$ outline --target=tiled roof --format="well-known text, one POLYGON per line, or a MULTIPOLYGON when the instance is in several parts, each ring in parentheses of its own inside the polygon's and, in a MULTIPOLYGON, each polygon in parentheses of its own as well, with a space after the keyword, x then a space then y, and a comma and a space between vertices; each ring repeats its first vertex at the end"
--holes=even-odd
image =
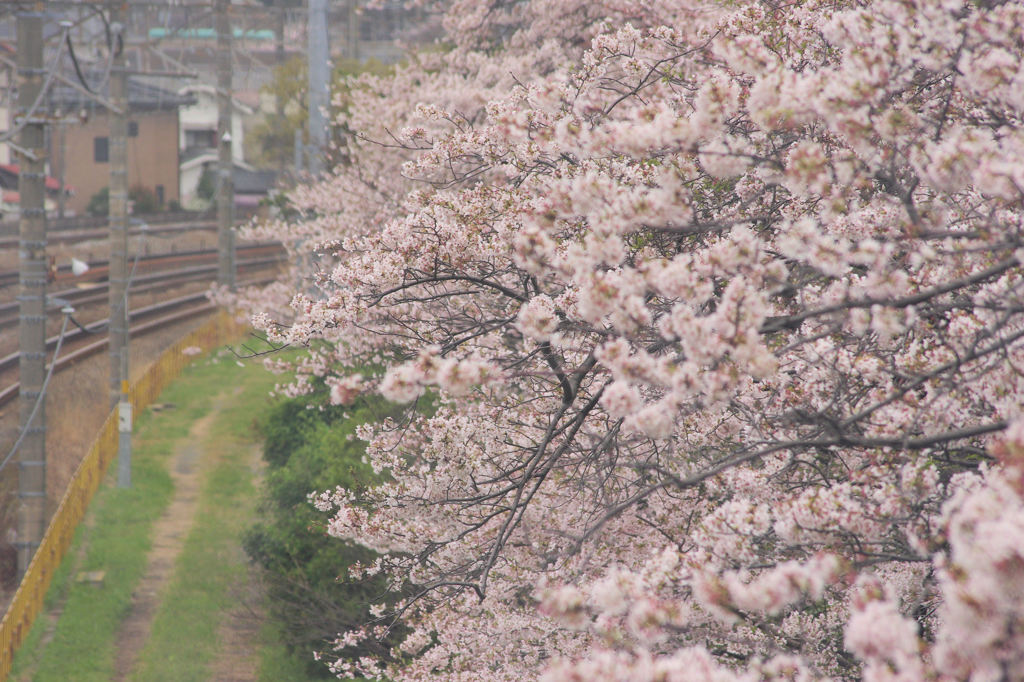
POLYGON ((237 193, 253 193, 264 194, 274 187, 277 179, 277 172, 273 170, 248 170, 235 166, 233 174, 234 191, 237 193))

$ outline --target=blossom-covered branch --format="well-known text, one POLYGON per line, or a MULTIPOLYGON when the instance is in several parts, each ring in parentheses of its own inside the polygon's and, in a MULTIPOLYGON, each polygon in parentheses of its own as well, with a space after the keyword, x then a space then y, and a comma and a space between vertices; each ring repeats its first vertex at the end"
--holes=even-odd
POLYGON ((452 49, 421 54, 390 77, 365 76, 352 84, 340 124, 355 132, 333 176, 292 193, 299 219, 263 227, 319 247, 319 268, 286 307, 256 293, 250 304, 272 342, 314 345, 291 392, 324 382, 337 403, 368 390, 420 406, 410 418, 361 429, 371 462, 387 481, 374 489, 318 491, 314 502, 331 516, 329 532, 380 552, 376 566, 409 596, 390 614, 412 628, 403 655, 379 661, 338 661, 336 670, 406 679, 812 679, 1024 678, 1024 606, 1017 597, 1024 552, 1024 108, 1024 8, 1018 3, 912 0, 761 2, 527 0, 488 3, 442 2, 452 49))

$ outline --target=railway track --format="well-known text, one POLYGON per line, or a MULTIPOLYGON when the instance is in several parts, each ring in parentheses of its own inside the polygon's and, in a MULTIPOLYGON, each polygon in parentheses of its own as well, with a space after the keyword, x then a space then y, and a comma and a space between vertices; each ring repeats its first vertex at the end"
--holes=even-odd
MULTIPOLYGON (((133 299, 143 294, 143 301, 157 301, 150 305, 129 307, 130 335, 140 337, 196 316, 211 312, 216 308, 207 298, 207 286, 215 281, 218 268, 216 250, 194 250, 139 256, 136 262, 129 292, 133 299)), ((61 355, 56 361, 54 372, 59 372, 85 358, 104 352, 108 345, 107 318, 96 319, 107 314, 109 291, 107 261, 89 262, 89 270, 81 276, 75 276, 66 265, 55 273, 47 314, 58 320, 63 306, 70 305, 77 309, 72 319, 79 326, 69 328, 64 337, 61 355)), ((239 286, 266 284, 275 279, 267 270, 279 267, 287 255, 279 243, 238 246, 236 264, 239 275, 239 286)), ((17 271, 0 271, 0 296, 8 299, 0 303, 0 335, 10 341, 18 323, 19 305, 13 294, 17 289, 18 275, 17 271)), ((12 352, 0 358, 0 408, 14 400, 20 391, 17 379, 19 352, 12 352)), ((58 341, 58 336, 46 340, 46 351, 51 354, 58 341)), ((178 229, 177 225, 164 225, 161 229, 178 229)))
MULTIPOLYGON (((195 231, 216 231, 218 226, 216 221, 204 220, 205 221, 180 222, 161 224, 148 224, 141 221, 136 222, 129 226, 128 236, 153 235, 183 233, 195 231)), ((47 230, 47 240, 50 245, 73 244, 85 241, 95 241, 109 239, 109 230, 105 225, 94 229, 82 229, 51 231, 47 230)), ((17 247, 20 239, 18 235, 0 236, 0 249, 17 247)))
MULTIPOLYGON (((171 273, 163 272, 134 276, 130 293, 137 294, 164 290, 192 282, 208 282, 215 278, 217 271, 217 264, 204 264, 182 268, 171 273)), ((104 280, 93 283, 82 283, 77 287, 57 291, 49 294, 49 298, 77 306, 96 304, 105 304, 108 300, 109 284, 104 280)), ((274 266, 282 262, 282 252, 275 255, 252 258, 243 258, 235 261, 239 270, 244 271, 274 266)), ((17 324, 19 303, 15 302, 0 303, 0 331, 17 324)), ((262 252, 254 251, 257 255, 262 252)))
MULTIPOLYGON (((207 299, 205 292, 183 296, 148 306, 129 311, 130 335, 136 337, 151 333, 190 318, 212 312, 217 307, 207 299)), ((109 321, 103 318, 65 332, 62 355, 57 358, 54 371, 58 372, 83 359, 102 352, 108 347, 108 337, 103 333, 109 321)), ((18 367, 19 353, 12 353, 0 359, 0 376, 10 376, 18 367)), ((17 398, 20 386, 18 382, 12 382, 0 391, 0 408, 17 398)), ((264 276, 240 281, 238 286, 249 286, 271 283, 275 278, 264 276)), ((58 336, 46 339, 47 352, 53 350, 58 342, 58 336)))
MULTIPOLYGON (((138 256, 137 273, 144 273, 208 261, 216 263, 217 252, 214 248, 138 256)), ((70 264, 59 266, 54 273, 54 282, 58 284, 71 282, 82 283, 101 281, 107 277, 109 270, 109 261, 95 261, 88 263, 89 270, 81 276, 76 276, 72 273, 70 264)), ((256 244, 237 247, 237 257, 250 259, 275 255, 283 258, 283 248, 278 244, 256 244)), ((17 270, 0 271, 0 289, 18 284, 19 274, 17 270)))

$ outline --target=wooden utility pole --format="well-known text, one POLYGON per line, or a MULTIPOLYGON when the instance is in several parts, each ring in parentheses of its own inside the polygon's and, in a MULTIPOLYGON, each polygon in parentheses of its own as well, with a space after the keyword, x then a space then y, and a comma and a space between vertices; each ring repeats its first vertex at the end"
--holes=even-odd
POLYGON ((329 56, 327 34, 327 0, 308 0, 308 98, 309 151, 307 162, 308 169, 314 177, 320 175, 325 167, 323 162, 327 144, 327 123, 324 113, 328 104, 329 74, 328 64, 329 56))
POLYGON ((116 110, 107 109, 110 126, 108 144, 110 171, 108 203, 109 237, 109 348, 110 375, 109 388, 111 405, 118 404, 121 411, 121 427, 127 420, 128 429, 119 428, 118 487, 128 487, 130 483, 130 412, 125 416, 128 389, 130 349, 128 303, 129 274, 128 263, 128 217, 127 154, 127 117, 128 109, 126 61, 124 51, 127 14, 126 0, 110 0, 113 54, 110 81, 110 100, 116 110))
POLYGON ((232 60, 231 49, 232 29, 229 16, 229 0, 216 0, 215 6, 217 41, 217 78, 218 124, 217 131, 219 152, 217 206, 218 222, 218 283, 234 291, 236 274, 235 255, 233 166, 232 113, 232 60))
POLYGON ((25 572, 41 540, 47 524, 46 503, 45 399, 42 393, 45 378, 46 286, 47 280, 45 190, 45 124, 42 112, 32 110, 44 84, 43 45, 42 33, 44 1, 35 0, 30 11, 20 12, 17 17, 17 60, 19 81, 16 124, 22 126, 19 136, 19 171, 18 189, 20 197, 19 238, 19 321, 20 355, 19 425, 23 435, 18 455, 19 503, 17 527, 18 572, 20 578, 25 572))

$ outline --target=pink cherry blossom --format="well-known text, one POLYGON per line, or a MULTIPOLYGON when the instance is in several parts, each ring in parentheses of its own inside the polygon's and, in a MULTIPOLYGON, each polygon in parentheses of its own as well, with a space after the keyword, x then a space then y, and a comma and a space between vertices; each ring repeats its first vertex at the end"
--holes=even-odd
POLYGON ((217 297, 244 308, 273 342, 310 346, 307 357, 273 366, 296 376, 281 392, 301 396, 326 386, 336 404, 367 390, 412 406, 404 417, 358 428, 371 466, 386 477, 374 489, 316 491, 311 500, 328 520, 328 533, 381 552, 371 568, 404 596, 363 629, 339 634, 338 649, 398 626, 411 634, 388 658, 335 661, 335 673, 399 680, 881 680, 1024 679, 1024 521, 1024 132, 1022 4, 940 0, 775 3, 688 0, 427 1, 447 31, 446 49, 421 51, 387 77, 360 76, 336 122, 347 134, 332 173, 289 194, 296 217, 266 222, 252 231, 284 240, 294 257, 291 272, 266 290, 217 297))

